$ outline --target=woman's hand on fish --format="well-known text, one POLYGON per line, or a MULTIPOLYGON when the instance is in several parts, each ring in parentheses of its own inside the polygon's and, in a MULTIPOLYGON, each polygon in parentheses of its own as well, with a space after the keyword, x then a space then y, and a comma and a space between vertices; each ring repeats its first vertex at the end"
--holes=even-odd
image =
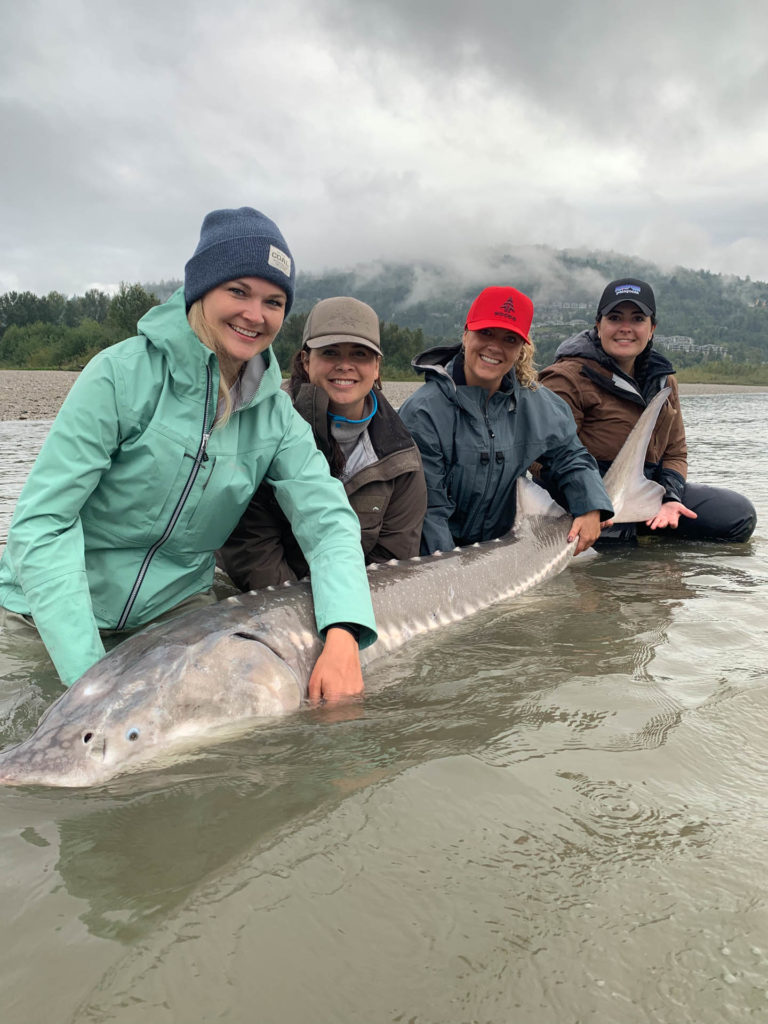
POLYGON ((364 686, 360 663, 358 643, 352 635, 344 629, 331 627, 327 631, 324 647, 316 662, 309 681, 308 696, 311 703, 341 701, 363 694, 364 686))
POLYGON ((662 504, 658 513, 653 517, 646 521, 646 525, 650 527, 652 530, 666 527, 677 528, 681 515, 687 518, 697 518, 697 514, 679 502, 675 501, 670 501, 662 504))
POLYGON ((578 538, 578 542, 574 552, 575 556, 592 546, 596 540, 600 537, 601 531, 600 514, 598 510, 594 510, 583 515, 574 518, 568 537, 569 544, 578 538))

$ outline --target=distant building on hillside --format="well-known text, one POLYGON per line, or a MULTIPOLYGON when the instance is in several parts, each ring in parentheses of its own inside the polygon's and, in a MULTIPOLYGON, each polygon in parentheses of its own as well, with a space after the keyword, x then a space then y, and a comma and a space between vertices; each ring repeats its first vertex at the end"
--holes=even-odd
POLYGON ((727 351, 723 346, 710 344, 699 345, 694 342, 693 338, 686 336, 665 336, 656 334, 654 340, 658 346, 668 351, 677 351, 695 354, 702 354, 705 359, 712 359, 727 358, 727 351))

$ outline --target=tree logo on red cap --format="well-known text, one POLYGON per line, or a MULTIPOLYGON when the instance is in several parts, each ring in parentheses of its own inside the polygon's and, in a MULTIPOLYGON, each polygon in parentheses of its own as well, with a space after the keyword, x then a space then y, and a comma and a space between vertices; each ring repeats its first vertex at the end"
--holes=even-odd
POLYGON ((497 316, 501 316, 516 321, 517 318, 514 306, 514 301, 512 297, 508 297, 501 307, 496 313, 497 316))

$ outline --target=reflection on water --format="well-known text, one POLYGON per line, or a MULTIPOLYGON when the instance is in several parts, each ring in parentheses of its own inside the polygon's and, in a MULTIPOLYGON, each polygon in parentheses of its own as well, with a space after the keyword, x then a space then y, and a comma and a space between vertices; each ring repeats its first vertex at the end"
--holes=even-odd
MULTIPOLYGON (((764 797, 768 775, 768 691, 765 674, 768 492, 764 396, 685 398, 694 479, 721 483, 724 473, 754 498, 760 518, 754 542, 744 547, 677 546, 650 539, 635 549, 583 560, 539 590, 399 652, 372 670, 363 715, 332 724, 308 710, 174 767, 91 792, 2 791, 0 904, 15 941, 2 956, 3 1020, 134 1021, 419 1022, 703 1022, 768 1017, 768 935, 764 904, 764 797)), ((0 679, 2 743, 25 734, 57 690, 46 666, 22 659, 0 679)), ((0 460, 2 522, 46 427, 0 423, 0 450, 16 460, 0 460)))

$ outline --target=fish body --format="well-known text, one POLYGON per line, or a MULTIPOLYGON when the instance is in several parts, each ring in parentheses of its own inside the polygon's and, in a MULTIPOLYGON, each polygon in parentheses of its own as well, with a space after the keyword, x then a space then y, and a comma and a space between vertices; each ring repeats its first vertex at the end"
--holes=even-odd
MULTIPOLYGON (((130 637, 92 667, 44 713, 34 733, 20 744, 0 753, 0 784, 75 787, 99 785, 120 774, 159 763, 216 740, 244 732, 256 722, 297 711, 307 696, 309 678, 322 646, 315 630, 311 587, 305 582, 240 595, 156 625, 130 637)), ((423 634, 466 619, 485 608, 524 593, 568 566, 575 544, 567 541, 572 519, 539 486, 521 478, 518 485, 516 526, 503 538, 434 555, 369 567, 369 580, 379 636, 375 644, 360 653, 363 667, 423 634)), ((663 488, 642 476, 645 451, 668 388, 650 403, 603 481, 621 522, 647 519, 659 509, 663 488)))

